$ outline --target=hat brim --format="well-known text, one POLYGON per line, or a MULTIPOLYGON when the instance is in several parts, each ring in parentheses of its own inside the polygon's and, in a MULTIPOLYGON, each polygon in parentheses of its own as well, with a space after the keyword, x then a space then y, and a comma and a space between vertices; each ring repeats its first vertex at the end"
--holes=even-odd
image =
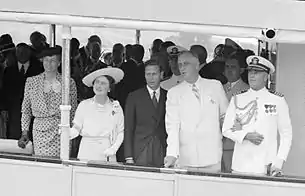
POLYGON ((113 78, 115 82, 115 84, 119 82, 123 79, 124 75, 124 73, 121 69, 117 68, 104 68, 97 70, 91 73, 84 77, 82 81, 86 86, 91 87, 93 86, 93 81, 94 83, 95 79, 101 76, 109 76, 113 78))
POLYGON ((187 49, 181 46, 171 46, 167 48, 167 53, 171 56, 178 56, 181 52, 186 51, 187 51, 187 49), (177 48, 177 53, 174 53, 172 52, 173 48, 177 48))
POLYGON ((37 58, 42 58, 48 56, 61 55, 62 53, 62 48, 59 46, 55 46, 57 47, 52 47, 44 49, 41 53, 37 55, 37 58))
POLYGON ((261 65, 259 65, 251 64, 252 58, 256 57, 257 58, 259 59, 260 63, 260 64, 264 64, 262 65, 267 68, 268 69, 266 69, 269 74, 271 74, 275 72, 275 68, 272 63, 268 60, 262 57, 254 55, 250 55, 252 56, 247 57, 246 61, 248 65, 248 70, 250 66, 251 67, 258 67, 262 69, 265 69, 261 67, 263 66, 261 65))
POLYGON ((245 69, 250 70, 254 70, 258 71, 265 72, 269 73, 269 71, 259 66, 254 65, 250 65, 245 69))
POLYGON ((226 46, 230 46, 235 49, 237 50, 241 50, 243 48, 236 43, 236 42, 229 38, 226 38, 225 40, 225 44, 226 46))

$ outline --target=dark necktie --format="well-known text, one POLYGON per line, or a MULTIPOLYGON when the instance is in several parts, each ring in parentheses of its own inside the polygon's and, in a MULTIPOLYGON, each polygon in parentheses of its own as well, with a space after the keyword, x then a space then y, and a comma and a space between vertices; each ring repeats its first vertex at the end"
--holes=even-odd
POLYGON ((156 97, 156 93, 154 90, 153 94, 152 101, 155 108, 157 108, 158 104, 158 102, 156 97))
POLYGON ((20 70, 20 74, 24 75, 25 73, 24 65, 22 65, 20 70))

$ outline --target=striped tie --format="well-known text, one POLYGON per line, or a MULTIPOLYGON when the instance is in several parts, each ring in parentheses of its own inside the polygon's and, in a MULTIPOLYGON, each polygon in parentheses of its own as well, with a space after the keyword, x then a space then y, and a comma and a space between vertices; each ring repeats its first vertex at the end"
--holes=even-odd
POLYGON ((192 86, 192 90, 194 94, 199 101, 200 103, 200 95, 199 90, 194 83, 192 86))

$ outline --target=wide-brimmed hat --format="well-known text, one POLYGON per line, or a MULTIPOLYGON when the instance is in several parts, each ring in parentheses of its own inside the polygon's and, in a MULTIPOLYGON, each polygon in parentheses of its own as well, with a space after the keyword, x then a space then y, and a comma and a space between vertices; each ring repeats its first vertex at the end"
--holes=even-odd
POLYGON ((48 56, 61 55, 62 53, 62 47, 57 45, 58 46, 46 48, 42 50, 42 52, 37 55, 37 58, 42 58, 48 56))
POLYGON ((225 41, 225 46, 227 46, 231 47, 236 50, 242 50, 242 47, 237 44, 236 42, 229 38, 226 38, 225 41))
POLYGON ((115 82, 116 83, 120 82, 123 78, 124 77, 124 73, 121 69, 117 68, 107 67, 109 68, 103 68, 95 71, 91 73, 84 77, 82 81, 86 86, 91 87, 93 86, 93 83, 95 79, 101 76, 109 76, 113 78, 115 82))
POLYGON ((269 74, 272 74, 275 70, 275 68, 272 63, 268 60, 260 56, 252 55, 247 58, 248 70, 256 70, 265 71, 269 74))

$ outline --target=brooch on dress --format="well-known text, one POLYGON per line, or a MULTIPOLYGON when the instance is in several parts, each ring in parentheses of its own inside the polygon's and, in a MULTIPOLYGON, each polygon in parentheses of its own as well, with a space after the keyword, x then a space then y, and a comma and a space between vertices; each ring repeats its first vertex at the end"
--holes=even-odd
POLYGON ((120 107, 120 105, 118 101, 112 101, 112 113, 113 117, 117 112, 118 114, 120 107))

